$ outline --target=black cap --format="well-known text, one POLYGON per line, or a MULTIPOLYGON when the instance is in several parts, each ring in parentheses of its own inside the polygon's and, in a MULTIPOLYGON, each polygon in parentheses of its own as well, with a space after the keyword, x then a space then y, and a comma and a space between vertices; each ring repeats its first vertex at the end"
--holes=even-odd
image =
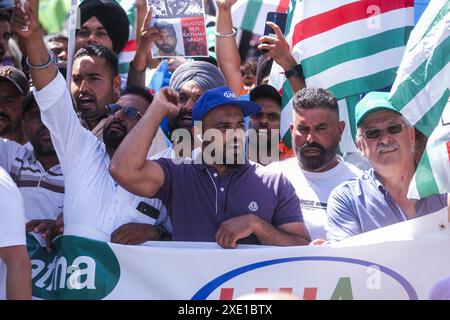
POLYGON ((6 80, 12 83, 18 89, 20 93, 24 96, 30 91, 29 88, 29 83, 27 78, 24 73, 20 70, 14 67, 10 66, 0 66, 0 80, 6 80))
POLYGON ((250 91, 250 100, 252 101, 256 101, 257 99, 264 98, 269 98, 274 100, 281 105, 281 101, 282 99, 280 94, 273 86, 265 84, 263 84, 256 87, 250 91))

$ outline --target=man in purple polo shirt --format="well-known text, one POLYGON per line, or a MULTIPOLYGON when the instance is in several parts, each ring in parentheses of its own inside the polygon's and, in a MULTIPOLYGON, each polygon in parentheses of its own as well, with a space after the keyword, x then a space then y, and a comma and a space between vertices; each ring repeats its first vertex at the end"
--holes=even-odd
POLYGON ((311 239, 304 225, 298 198, 293 187, 282 174, 248 161, 245 156, 245 133, 244 116, 260 111, 260 107, 254 102, 237 100, 227 86, 206 91, 194 106, 192 113, 192 122, 201 123, 203 136, 202 151, 196 159, 177 163, 170 159, 146 160, 146 152, 162 119, 166 116, 175 117, 180 110, 177 106, 178 94, 169 88, 162 89, 157 95, 138 125, 123 142, 117 151, 110 165, 110 173, 124 188, 137 194, 162 199, 172 219, 173 227, 173 241, 215 241, 224 248, 235 248, 238 242, 245 243, 286 246, 291 245, 307 245, 311 239))
POLYGON ((358 127, 356 141, 361 154, 368 159, 373 168, 367 171, 361 176, 348 181, 335 188, 329 197, 327 211, 329 218, 326 226, 327 238, 331 241, 339 241, 348 237, 434 212, 446 206, 446 195, 435 195, 419 200, 412 200, 407 198, 409 186, 415 172, 416 164, 414 160, 415 130, 389 101, 387 92, 370 92, 356 105, 355 114, 356 126, 358 127))

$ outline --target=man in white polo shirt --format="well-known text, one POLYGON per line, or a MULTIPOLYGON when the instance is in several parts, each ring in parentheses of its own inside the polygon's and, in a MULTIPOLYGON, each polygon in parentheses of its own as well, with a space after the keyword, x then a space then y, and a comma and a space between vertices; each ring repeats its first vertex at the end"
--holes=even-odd
POLYGON ((0 212, 1 216, 0 231, 0 300, 6 299, 31 299, 31 267, 30 262, 26 248, 24 208, 21 194, 10 177, 4 169, 0 167, 0 212))

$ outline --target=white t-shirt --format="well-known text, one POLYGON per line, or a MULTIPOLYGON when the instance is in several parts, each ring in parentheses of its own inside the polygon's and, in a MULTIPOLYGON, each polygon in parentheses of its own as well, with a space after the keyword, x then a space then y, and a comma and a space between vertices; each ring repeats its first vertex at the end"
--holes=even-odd
POLYGON ((326 213, 328 198, 332 190, 340 184, 362 173, 362 171, 352 165, 345 162, 340 158, 337 166, 325 172, 310 172, 302 170, 299 165, 296 156, 283 161, 271 164, 271 166, 277 166, 293 185, 300 200, 300 204, 304 220, 312 240, 317 239, 326 239, 325 226, 327 219, 326 213))
MULTIPOLYGON (((0 167, 0 247, 6 247, 26 244, 25 231, 25 219, 24 206, 21 194, 11 178, 5 170, 0 167)), ((6 266, 0 258, 0 300, 6 299, 6 266)))
POLYGON ((22 145, 10 140, 0 138, 0 164, 10 175, 22 194, 25 208, 25 215, 27 220, 38 219, 51 219, 55 220, 60 213, 63 212, 64 194, 64 178, 62 174, 60 165, 58 164, 46 171, 40 162, 36 159, 32 145, 29 143, 22 145))
MULTIPOLYGON (((157 221, 136 209, 140 202, 147 203, 148 199, 136 196, 119 187, 109 173, 108 169, 110 158, 105 149, 105 145, 97 139, 94 134, 82 127, 73 109, 70 93, 66 90, 64 77, 59 73, 44 89, 38 91, 34 90, 34 95, 41 110, 41 119, 50 132, 52 140, 60 162, 65 181, 64 216, 64 234, 81 236, 104 241, 110 241, 111 233, 122 225, 131 222, 157 224, 168 220, 166 211, 162 208, 153 208, 160 211, 157 221)), ((166 229, 171 229, 165 225, 166 229)))

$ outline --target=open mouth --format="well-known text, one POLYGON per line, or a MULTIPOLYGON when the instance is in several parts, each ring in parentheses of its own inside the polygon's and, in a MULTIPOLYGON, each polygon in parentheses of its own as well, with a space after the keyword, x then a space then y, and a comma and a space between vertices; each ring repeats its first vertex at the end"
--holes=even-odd
POLYGON ((81 109, 90 109, 90 108, 94 103, 95 105, 95 99, 91 97, 83 97, 78 99, 79 103, 80 104, 78 104, 81 109))

